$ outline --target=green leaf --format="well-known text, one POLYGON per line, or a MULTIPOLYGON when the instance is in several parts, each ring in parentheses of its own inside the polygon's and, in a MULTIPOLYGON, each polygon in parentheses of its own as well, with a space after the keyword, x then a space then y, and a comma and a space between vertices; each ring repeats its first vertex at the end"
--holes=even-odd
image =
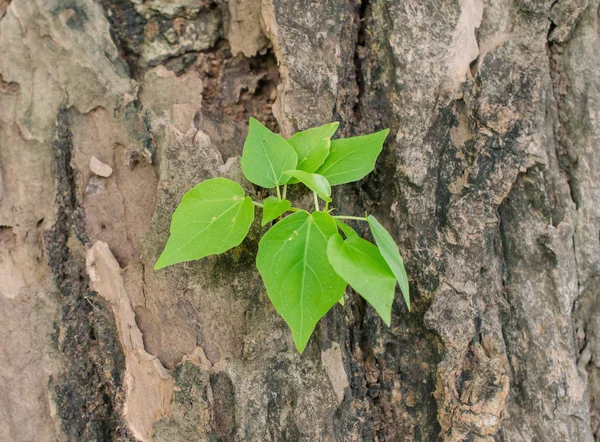
POLYGON ((343 295, 346 284, 336 273, 327 260, 327 241, 337 230, 335 222, 329 214, 322 212, 309 213, 302 211, 286 217, 271 228, 260 241, 257 259, 257 265, 267 290, 268 295, 278 313, 282 316, 290 328, 298 351, 303 351, 317 323, 343 295))
POLYGON ((368 215, 368 222, 375 241, 383 257, 394 274, 398 282, 409 311, 410 311, 410 300, 408 279, 402 258, 399 252, 398 248, 390 234, 386 230, 372 215, 368 215))
POLYGON ((217 178, 207 180, 199 184, 185 194, 181 202, 173 214, 170 229, 171 234, 163 252, 155 264, 155 270, 181 262, 200 259, 211 254, 220 254, 240 244, 246 236, 254 218, 254 207, 250 197, 244 197, 244 192, 241 186, 235 182, 224 178, 217 178))
POLYGON ((291 203, 289 200, 285 199, 280 200, 273 196, 271 196, 264 200, 263 205, 263 216, 261 225, 263 226, 277 218, 283 214, 291 207, 291 203))
POLYGON ((330 153, 326 160, 319 168, 316 173, 320 174, 326 177, 331 185, 337 185, 356 181, 364 177, 374 169, 375 162, 381 151, 386 137, 389 132, 389 128, 381 131, 368 135, 349 138, 332 140, 330 146, 330 153))
POLYGON ((339 234, 335 234, 328 240, 327 253, 329 261, 337 273, 357 292, 372 305, 385 324, 389 326, 391 321, 391 310, 394 296, 396 281, 392 272, 376 246, 369 242, 358 237, 350 237, 345 242, 339 234))
POLYGON ((273 133, 267 128, 253 118, 250 118, 248 135, 245 141, 241 160, 242 170, 247 179, 253 183, 265 188, 272 188, 285 183, 289 180, 289 176, 283 174, 284 171, 294 169, 297 164, 297 155, 293 147, 282 137, 273 133))
POLYGON ((346 238, 353 237, 358 237, 358 235, 353 228, 346 224, 346 223, 339 219, 335 219, 337 225, 339 229, 343 232, 346 237, 346 238))
MULTIPOLYGON (((318 127, 295 133, 288 141, 294 148, 298 156, 298 164, 295 168, 310 173, 315 172, 323 163, 329 154, 330 150, 330 139, 337 129, 339 123, 335 122, 318 127)), ((289 182, 292 183, 294 179, 289 182)))
POLYGON ((326 178, 321 175, 312 173, 308 173, 300 170, 289 170, 283 173, 295 178, 304 184, 310 189, 316 193, 321 198, 326 201, 331 202, 331 187, 329 183, 326 178))

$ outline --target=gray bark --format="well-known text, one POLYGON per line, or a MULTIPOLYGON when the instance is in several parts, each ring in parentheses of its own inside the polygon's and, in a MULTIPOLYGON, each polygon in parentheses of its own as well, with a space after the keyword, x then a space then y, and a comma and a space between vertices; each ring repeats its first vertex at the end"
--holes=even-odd
MULTIPOLYGON (((434 0, 380 0, 303 2, 283 0, 0 0, 0 440, 5 441, 243 441, 600 441, 600 51, 599 0, 434 0), (153 265, 167 239, 170 217, 184 192, 204 179, 221 175, 240 180, 253 196, 267 196, 242 178, 239 159, 250 115, 283 134, 338 120, 342 137, 388 128, 392 130, 373 173, 359 182, 334 189, 334 204, 342 214, 373 213, 399 242, 409 273, 414 308, 409 313, 398 293, 389 329, 360 297, 349 291, 346 306, 336 305, 320 323, 303 356, 296 353, 289 330, 270 304, 253 262, 262 230, 257 221, 243 245, 224 254, 154 272, 153 265)), ((290 195, 302 204, 310 198, 300 190, 290 195)))

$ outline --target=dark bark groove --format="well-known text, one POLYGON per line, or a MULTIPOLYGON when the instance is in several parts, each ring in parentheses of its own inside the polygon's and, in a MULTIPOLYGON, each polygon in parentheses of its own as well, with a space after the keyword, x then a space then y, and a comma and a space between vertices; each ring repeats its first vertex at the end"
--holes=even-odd
POLYGON ((64 432, 69 441, 87 441, 130 440, 120 418, 123 376, 125 368, 125 362, 119 342, 113 315, 107 303, 91 291, 83 257, 70 240, 78 241, 80 247, 89 242, 83 223, 81 210, 77 201, 75 180, 71 162, 71 157, 73 146, 67 109, 61 109, 58 115, 56 139, 53 144, 54 168, 57 192, 57 216, 55 225, 44 235, 45 254, 54 275, 54 279, 59 292, 60 314, 55 323, 54 340, 65 363, 63 371, 49 381, 49 386, 55 393, 55 399, 64 432))

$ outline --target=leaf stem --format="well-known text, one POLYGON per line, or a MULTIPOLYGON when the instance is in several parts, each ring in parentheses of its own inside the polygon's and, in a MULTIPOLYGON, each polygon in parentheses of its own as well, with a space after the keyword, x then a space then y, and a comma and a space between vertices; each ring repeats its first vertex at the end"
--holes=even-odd
POLYGON ((313 192, 314 197, 315 209, 317 211, 319 211, 320 210, 318 201, 318 197, 316 192, 313 192))
POLYGON ((263 204, 253 201, 252 200, 253 205, 258 207, 263 208, 263 204))
POLYGON ((334 219, 340 219, 364 221, 366 222, 368 221, 366 217, 348 216, 333 216, 334 219))
POLYGON ((280 201, 282 200, 280 189, 279 185, 278 184, 276 188, 277 192, 277 196, 280 201))
POLYGON ((285 183, 283 187, 282 198, 284 199, 286 198, 287 190, 287 183, 285 183))

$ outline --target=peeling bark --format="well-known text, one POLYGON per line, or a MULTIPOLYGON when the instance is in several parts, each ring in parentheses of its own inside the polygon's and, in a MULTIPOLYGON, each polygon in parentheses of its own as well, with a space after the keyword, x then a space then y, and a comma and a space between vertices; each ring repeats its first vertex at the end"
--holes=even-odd
MULTIPOLYGON (((600 34, 598 0, 499 0, 410 1, 374 0, 303 3, 289 0, 78 0, 0 0, 0 350, 4 363, 0 371, 0 439, 10 441, 150 440, 497 441, 599 441, 600 409, 600 123, 600 34), (414 309, 408 313, 400 295, 394 303, 392 325, 388 329, 362 299, 351 292, 345 307, 335 306, 320 323, 303 356, 296 353, 289 331, 270 303, 253 263, 262 229, 257 222, 241 246, 224 254, 154 272, 153 265, 166 241, 171 214, 185 191, 204 179, 222 175, 240 181, 249 195, 267 196, 243 179, 239 159, 250 115, 284 135, 336 119, 343 137, 390 127, 391 134, 373 173, 359 182, 333 190, 339 212, 375 214, 399 242, 410 278, 414 309)), ((299 190, 290 196, 302 202, 308 196, 299 190)), ((353 226, 368 239, 364 225, 353 226)))

